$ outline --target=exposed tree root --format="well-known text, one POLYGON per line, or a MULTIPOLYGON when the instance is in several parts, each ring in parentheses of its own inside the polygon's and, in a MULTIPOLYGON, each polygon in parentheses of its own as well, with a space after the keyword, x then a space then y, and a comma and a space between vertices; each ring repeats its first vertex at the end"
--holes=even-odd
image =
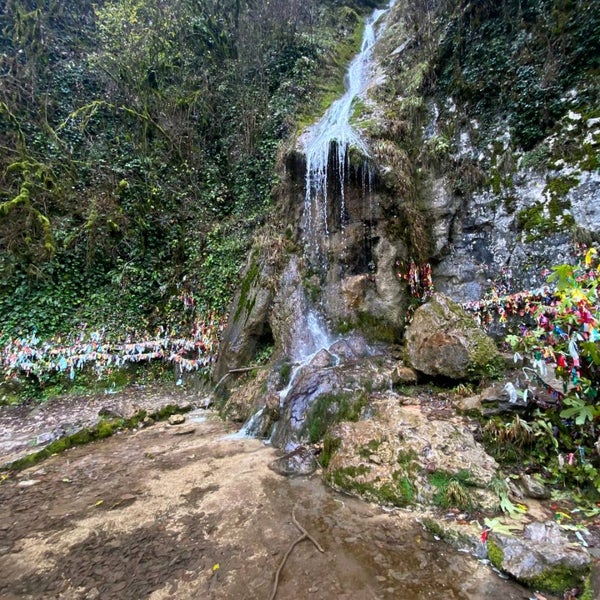
POLYGON ((214 391, 215 391, 228 376, 232 374, 249 372, 258 368, 260 368, 256 366, 250 366, 252 367, 237 368, 229 371, 223 375, 216 385, 215 384, 214 391))
POLYGON ((293 542, 288 549, 283 557, 279 566, 276 572, 273 590, 269 600, 273 600, 276 596, 278 588, 280 574, 289 556, 297 544, 305 539, 309 539, 319 551, 323 553, 323 549, 313 536, 309 534, 303 526, 299 524, 295 516, 295 506, 292 510, 292 521, 302 534, 302 535, 293 542))

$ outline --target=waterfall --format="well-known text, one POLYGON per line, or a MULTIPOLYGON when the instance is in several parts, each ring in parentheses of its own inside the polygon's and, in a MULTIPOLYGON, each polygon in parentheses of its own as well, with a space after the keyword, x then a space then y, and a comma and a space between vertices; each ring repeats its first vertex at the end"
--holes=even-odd
POLYGON ((335 166, 335 172, 331 174, 336 177, 340 192, 339 207, 340 221, 343 227, 346 210, 345 185, 349 168, 349 148, 355 148, 365 159, 369 157, 369 149, 366 142, 350 123, 354 100, 364 94, 371 81, 372 52, 376 39, 376 24, 392 5, 392 1, 387 9, 376 9, 366 22, 360 51, 350 64, 345 80, 346 89, 341 98, 333 102, 320 121, 307 129, 301 137, 306 163, 304 222, 303 227, 305 234, 305 250, 308 258, 315 266, 324 267, 323 243, 330 234, 327 220, 328 212, 328 175, 330 158, 335 166), (335 154, 329 157, 332 147, 336 148, 335 154))
MULTIPOLYGON (((372 52, 376 39, 376 28, 379 20, 393 4, 393 0, 386 9, 376 9, 366 22, 360 51, 350 64, 345 80, 345 93, 334 102, 319 121, 305 131, 300 140, 306 159, 305 202, 302 227, 305 256, 311 268, 325 272, 327 265, 325 258, 329 234, 328 221, 328 175, 337 178, 336 184, 339 191, 336 208, 339 212, 341 226, 343 231, 346 208, 345 186, 349 170, 349 149, 354 148, 363 156, 365 163, 362 173, 362 198, 368 198, 372 203, 373 172, 367 163, 370 153, 366 142, 350 123, 354 100, 364 94, 371 83, 372 71, 372 52)), ((308 409, 319 391, 319 386, 302 394, 300 400, 290 397, 305 371, 321 350, 328 350, 336 365, 341 359, 332 349, 340 338, 330 335, 324 317, 306 300, 305 304, 299 303, 302 309, 290 326, 292 334, 286 352, 293 363, 289 381, 286 387, 279 391, 279 406, 281 415, 288 411, 287 419, 292 425, 290 431, 295 435, 300 431, 308 409)), ((240 437, 255 436, 262 431, 267 412, 264 405, 256 411, 236 436, 240 437)), ((290 261, 287 274, 283 278, 291 281, 300 280, 296 261, 290 261)), ((366 209, 365 229, 372 227, 373 208, 371 204, 366 209)), ((282 417, 272 430, 270 441, 274 441, 286 417, 282 417)), ((296 440, 287 440, 285 446, 288 451, 296 446, 296 440)), ((372 248, 365 248, 367 256, 372 255, 372 248)), ((370 239, 369 231, 365 231, 365 239, 370 239)))

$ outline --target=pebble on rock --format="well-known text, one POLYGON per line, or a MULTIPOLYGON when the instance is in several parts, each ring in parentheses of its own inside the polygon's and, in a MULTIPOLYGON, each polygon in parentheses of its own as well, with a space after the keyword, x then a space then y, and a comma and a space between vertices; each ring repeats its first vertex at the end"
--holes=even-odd
POLYGON ((169 417, 168 421, 170 425, 178 425, 184 423, 186 419, 184 415, 180 414, 174 414, 169 417))

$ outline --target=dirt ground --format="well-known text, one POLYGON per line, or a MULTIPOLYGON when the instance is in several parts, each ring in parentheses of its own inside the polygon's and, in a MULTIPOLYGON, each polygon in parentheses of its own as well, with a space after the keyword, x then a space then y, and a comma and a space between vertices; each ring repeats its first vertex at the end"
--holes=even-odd
POLYGON ((482 563, 433 539, 408 511, 391 512, 335 493, 323 486, 318 474, 310 478, 285 479, 268 468, 277 455, 277 451, 256 440, 231 437, 227 426, 210 412, 196 410, 182 426, 157 425, 70 450, 0 482, 0 599, 5 600, 28 599, 101 600, 174 599, 269 599, 274 589, 275 574, 291 544, 301 535, 291 519, 294 507, 297 520, 323 546, 323 554, 307 539, 295 546, 281 570, 277 599, 430 599, 513 600, 532 597, 531 593, 499 576, 482 563))

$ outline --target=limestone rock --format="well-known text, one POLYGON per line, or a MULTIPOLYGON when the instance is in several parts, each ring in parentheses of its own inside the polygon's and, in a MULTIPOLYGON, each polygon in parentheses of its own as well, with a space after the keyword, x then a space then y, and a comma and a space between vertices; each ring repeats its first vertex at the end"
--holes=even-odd
POLYGON ((334 358, 329 351, 325 349, 321 349, 314 357, 311 361, 311 366, 322 368, 331 367, 334 363, 334 358))
POLYGON ((234 422, 242 423, 248 419, 257 409, 260 405, 264 404, 265 398, 264 390, 269 387, 268 374, 265 370, 259 370, 255 377, 247 378, 241 378, 238 385, 233 386, 229 397, 226 403, 220 410, 221 415, 234 422))
POLYGON ((365 341, 360 335, 349 335, 343 339, 335 342, 330 346, 330 351, 340 359, 351 360, 368 356, 369 350, 365 341))
POLYGON ((171 433, 173 436, 177 436, 190 435, 194 433, 196 429, 196 427, 192 425, 184 427, 179 427, 173 430, 171 433))
POLYGON ((565 537, 557 524, 552 522, 543 523, 536 522, 526 525, 522 536, 511 536, 493 532, 488 539, 488 551, 491 562, 497 567, 521 582, 536 589, 561 594, 565 589, 580 586, 583 578, 589 571, 591 564, 591 558, 588 552, 578 544, 573 544, 565 537))
POLYGON ((314 419, 320 420, 327 417, 316 415, 314 411, 315 404, 321 397, 329 397, 331 406, 325 412, 336 410, 336 397, 344 398, 346 402, 353 403, 358 402, 366 387, 374 391, 389 389, 389 374, 393 365, 385 357, 375 356, 340 363, 330 367, 322 368, 312 363, 299 367, 293 376, 293 381, 283 398, 279 422, 271 440, 274 446, 289 449, 307 441, 309 437, 307 422, 314 419))
POLYGON ((520 477, 519 483, 524 495, 529 498, 540 499, 548 499, 551 495, 549 490, 543 484, 527 474, 522 474, 520 477))
POLYGON ((168 421, 170 425, 178 425, 184 423, 186 419, 184 415, 180 414, 174 414, 169 417, 168 421))
POLYGON ((461 419, 443 420, 431 420, 417 405, 400 405, 397 395, 390 393, 371 398, 374 415, 368 420, 361 420, 355 423, 342 423, 330 430, 328 437, 336 441, 337 449, 330 460, 325 473, 326 480, 335 488, 376 502, 401 506, 418 502, 422 504, 433 503, 437 491, 431 482, 431 473, 436 471, 451 476, 459 473, 468 474, 469 486, 467 490, 473 505, 495 508, 498 501, 485 489, 497 472, 498 465, 474 439, 471 432, 461 419))
POLYGON ((416 370, 431 376, 441 376, 459 380, 476 378, 497 367, 499 360, 499 353, 492 339, 476 326, 475 322, 461 307, 445 296, 438 293, 433 296, 431 300, 416 310, 412 322, 406 331, 405 344, 407 362, 416 370))
POLYGON ((404 384, 417 384, 417 373, 412 369, 401 364, 399 364, 393 369, 391 376, 391 380, 393 385, 404 384))
POLYGON ((470 413, 474 412, 481 413, 482 411, 482 404, 481 399, 479 395, 464 397, 460 397, 454 400, 453 404, 456 409, 464 413, 470 413))
POLYGON ((268 316, 274 294, 272 286, 267 283, 275 276, 276 269, 265 249, 259 256, 250 255, 243 274, 240 286, 231 306, 230 315, 232 315, 223 334, 219 349, 219 356, 212 374, 213 379, 216 383, 229 371, 249 364, 257 348, 263 343, 272 339, 268 316))

